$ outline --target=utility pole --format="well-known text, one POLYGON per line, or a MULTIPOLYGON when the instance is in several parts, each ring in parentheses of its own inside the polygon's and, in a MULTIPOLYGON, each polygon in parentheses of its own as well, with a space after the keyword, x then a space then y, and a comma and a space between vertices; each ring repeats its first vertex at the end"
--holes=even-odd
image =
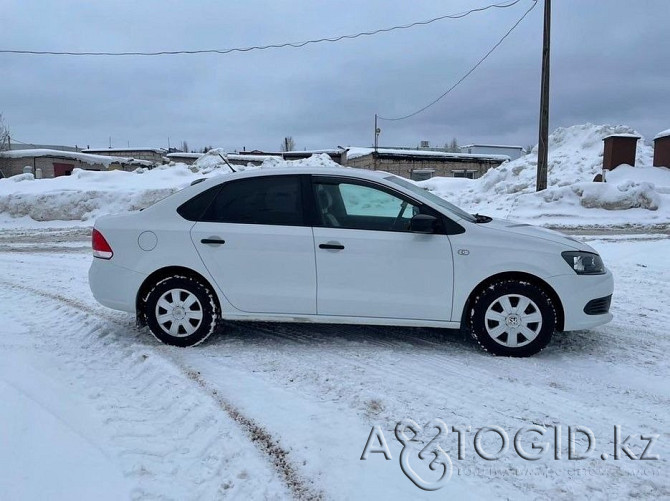
POLYGON ((374 154, 373 152, 374 163, 373 170, 378 170, 378 138, 381 130, 378 126, 378 116, 379 115, 375 114, 374 129, 375 127, 374 134, 374 154))
POLYGON ((551 0, 545 0, 544 9, 544 30, 543 39, 542 62, 541 89, 538 152, 536 191, 547 189, 548 140, 549 104, 550 64, 550 36, 551 14, 551 0))

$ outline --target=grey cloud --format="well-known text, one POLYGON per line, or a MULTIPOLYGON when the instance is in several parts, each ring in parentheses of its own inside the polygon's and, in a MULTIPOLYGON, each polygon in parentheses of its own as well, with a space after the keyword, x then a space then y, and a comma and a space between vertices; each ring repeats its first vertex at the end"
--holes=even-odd
MULTIPOLYGON (((284 135, 292 135, 300 149, 372 144, 373 114, 404 115, 428 103, 456 81, 511 25, 531 3, 523 0, 518 6, 415 29, 334 44, 220 56, 179 56, 159 58, 55 58, 0 55, 0 110, 17 138, 27 141, 105 146, 110 135, 118 147, 127 143, 166 146, 168 135, 174 144, 185 138, 193 148, 211 144, 231 149, 242 148, 276 149, 284 135)), ((326 2, 275 1, 219 2, 214 0, 187 2, 91 2, 28 0, 8 3, 1 45, 8 48, 122 50, 226 47, 300 40, 399 24, 469 8, 473 2, 416 1, 391 3, 383 0, 326 2)), ((670 106, 666 90, 670 69, 665 52, 667 5, 665 0, 639 2, 566 0, 553 3, 551 127, 607 121, 630 124, 648 137, 669 126, 670 106)), ((462 142, 502 142, 525 144, 537 142, 541 29, 541 3, 501 47, 452 94, 419 116, 400 122, 381 122, 383 145, 414 145, 424 138, 440 145, 455 136, 462 142)))

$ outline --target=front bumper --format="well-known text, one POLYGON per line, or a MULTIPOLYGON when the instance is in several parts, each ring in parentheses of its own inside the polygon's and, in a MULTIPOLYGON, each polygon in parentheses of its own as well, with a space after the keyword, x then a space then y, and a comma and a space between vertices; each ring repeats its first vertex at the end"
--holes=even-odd
POLYGON ((112 309, 134 313, 136 308, 136 299, 137 293, 146 276, 126 268, 114 264, 113 260, 106 260, 94 257, 89 272, 89 285, 95 299, 101 304, 112 309))
POLYGON ((604 275, 578 275, 574 273, 552 277, 547 280, 557 293, 562 303, 564 312, 564 331, 568 331, 586 329, 605 324, 612 320, 613 316, 610 312, 595 314, 587 314, 584 309, 591 301, 612 295, 614 288, 614 281, 611 273, 608 269, 604 275))

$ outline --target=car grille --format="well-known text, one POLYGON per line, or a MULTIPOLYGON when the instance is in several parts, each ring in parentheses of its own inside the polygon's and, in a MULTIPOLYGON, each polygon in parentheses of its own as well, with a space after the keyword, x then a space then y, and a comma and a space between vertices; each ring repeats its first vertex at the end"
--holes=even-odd
POLYGON ((588 302, 584 308, 584 312, 588 315, 598 315, 608 313, 610 307, 611 301, 612 296, 610 295, 605 297, 594 299, 588 302))

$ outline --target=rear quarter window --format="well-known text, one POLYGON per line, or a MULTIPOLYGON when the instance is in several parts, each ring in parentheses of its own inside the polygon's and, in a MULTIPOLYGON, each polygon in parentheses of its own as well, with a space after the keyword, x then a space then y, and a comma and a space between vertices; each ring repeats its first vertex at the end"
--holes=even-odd
POLYGON ((219 185, 208 189, 200 193, 178 207, 177 211, 180 216, 189 221, 200 221, 222 187, 223 186, 219 185))

